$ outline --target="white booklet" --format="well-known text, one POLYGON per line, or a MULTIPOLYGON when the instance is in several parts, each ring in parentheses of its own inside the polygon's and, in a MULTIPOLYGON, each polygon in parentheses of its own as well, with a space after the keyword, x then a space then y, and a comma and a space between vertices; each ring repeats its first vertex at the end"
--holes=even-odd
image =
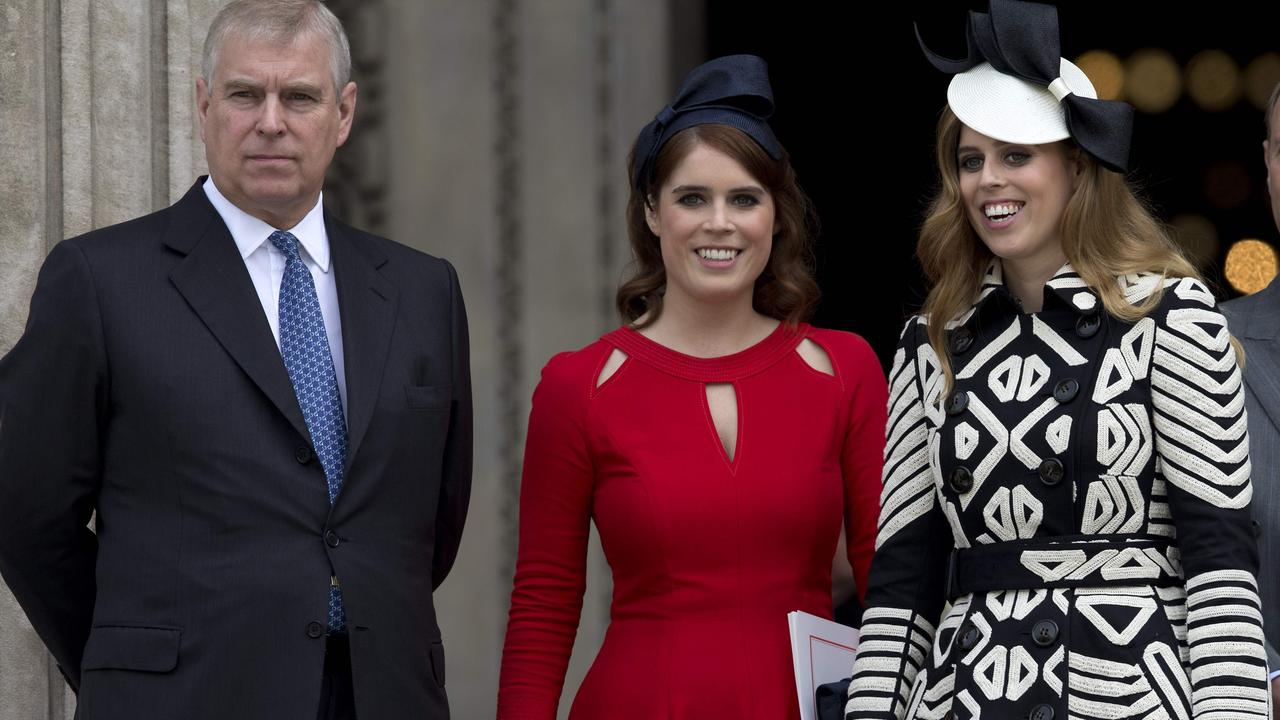
POLYGON ((841 680, 850 676, 858 642, 859 630, 801 611, 788 612, 794 668, 801 720, 815 720, 817 716, 815 693, 817 687, 823 684, 841 680))

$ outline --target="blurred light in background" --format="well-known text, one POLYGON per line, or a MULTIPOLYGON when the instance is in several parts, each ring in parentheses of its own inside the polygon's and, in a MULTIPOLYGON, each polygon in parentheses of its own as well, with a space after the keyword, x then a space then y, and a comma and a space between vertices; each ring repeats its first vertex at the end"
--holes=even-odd
POLYGON ((1174 217, 1169 226, 1174 239, 1189 260, 1199 268, 1204 268, 1218 256, 1218 234, 1215 225, 1202 215, 1186 214, 1174 217))
POLYGON ((1266 104, 1274 87, 1280 82, 1280 53, 1270 52, 1259 56, 1249 63, 1244 73, 1244 93, 1250 103, 1257 109, 1261 111, 1266 110, 1266 104))
POLYGON ((1177 63, 1169 52, 1159 49, 1150 48, 1137 51, 1127 61, 1124 75, 1123 96, 1141 111, 1153 114, 1165 112, 1176 103, 1182 92, 1182 73, 1177 63))
POLYGON ((1227 254, 1224 270, 1224 274, 1231 286, 1239 292, 1246 294, 1252 294, 1265 288, 1277 274, 1278 265, 1276 251, 1268 244, 1258 239, 1242 239, 1233 244, 1227 254))
POLYGON ((1074 63, 1083 70, 1095 87, 1099 98, 1105 100, 1122 100, 1125 78, 1124 66, 1116 55, 1104 50, 1090 50, 1079 56, 1074 63))
POLYGON ((1238 102, 1243 92, 1243 82, 1238 65, 1229 55, 1220 50, 1205 50, 1195 55, 1189 62, 1186 69, 1186 81, 1187 93, 1202 109, 1212 112, 1221 111, 1229 108, 1238 102))
POLYGON ((1241 160, 1225 160, 1212 163, 1204 174, 1204 192, 1206 197, 1213 206, 1219 209, 1234 209, 1244 206, 1249 200, 1253 190, 1249 172, 1241 160))

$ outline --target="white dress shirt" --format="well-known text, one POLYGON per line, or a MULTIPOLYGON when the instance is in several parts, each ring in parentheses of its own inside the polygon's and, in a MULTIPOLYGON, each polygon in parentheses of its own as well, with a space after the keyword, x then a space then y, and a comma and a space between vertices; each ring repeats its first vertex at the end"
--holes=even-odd
POLYGON ((332 267, 329 242, 323 218, 322 195, 303 219, 293 228, 275 228, 238 208, 222 195, 211 176, 202 186, 208 198, 228 228, 246 266, 278 348, 280 344, 278 302, 286 261, 284 254, 268 241, 271 234, 278 230, 287 230, 298 239, 301 257, 314 282, 325 327, 345 417, 347 406, 347 396, 341 326, 336 284, 332 267))

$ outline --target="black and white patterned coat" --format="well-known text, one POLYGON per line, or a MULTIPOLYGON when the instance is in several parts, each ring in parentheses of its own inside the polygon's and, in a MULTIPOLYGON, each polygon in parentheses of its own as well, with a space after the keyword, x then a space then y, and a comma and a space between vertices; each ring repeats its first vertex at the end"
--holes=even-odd
POLYGON ((949 325, 955 391, 942 403, 945 381, 921 316, 907 322, 892 368, 881 518, 846 718, 1035 720, 1157 718, 1236 720, 1269 717, 1265 654, 1255 575, 1257 556, 1249 512, 1251 485, 1241 377, 1224 320, 1207 288, 1198 281, 1139 274, 1116 279, 1134 304, 1164 286, 1159 307, 1134 324, 1112 318, 1068 264, 1045 286, 1043 310, 1023 315, 1003 285, 1000 263, 991 263, 976 305, 949 325))

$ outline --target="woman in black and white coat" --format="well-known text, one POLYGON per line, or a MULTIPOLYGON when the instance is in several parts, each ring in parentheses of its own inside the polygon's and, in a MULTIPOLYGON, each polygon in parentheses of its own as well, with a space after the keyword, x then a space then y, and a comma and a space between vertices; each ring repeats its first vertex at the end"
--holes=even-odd
POLYGON ((921 231, 918 254, 932 285, 923 313, 907 322, 892 368, 881 518, 846 718, 1240 719, 1269 717, 1265 657, 1255 573, 1258 560, 1251 526, 1248 445, 1237 354, 1213 296, 1124 182, 1132 110, 1120 103, 1100 101, 1083 72, 1059 56, 1056 9, 1012 0, 992 0, 990 14, 971 14, 969 59, 953 62, 926 52, 937 67, 955 75, 938 131, 939 192, 921 231))

